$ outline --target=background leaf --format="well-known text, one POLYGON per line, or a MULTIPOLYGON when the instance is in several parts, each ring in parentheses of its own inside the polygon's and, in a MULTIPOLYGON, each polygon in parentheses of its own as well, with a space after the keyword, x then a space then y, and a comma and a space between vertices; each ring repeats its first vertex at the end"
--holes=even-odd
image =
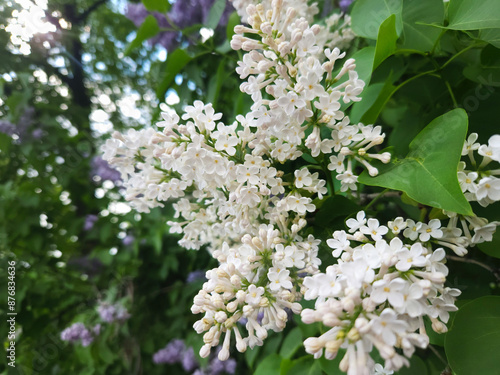
POLYGON ((130 55, 131 51, 141 46, 144 41, 156 35, 160 31, 157 21, 154 16, 148 15, 144 21, 141 25, 138 30, 135 38, 130 44, 125 51, 125 55, 130 55))
POLYGON ((371 39, 377 39, 380 25, 392 14, 395 14, 396 18, 396 28, 398 36, 402 30, 402 21, 401 17, 403 1, 401 0, 357 0, 354 4, 351 14, 352 20, 352 29, 357 35, 371 39))
POLYGON ((500 297, 496 296, 485 296, 477 299, 465 305, 457 312, 451 328, 446 337, 445 342, 445 349, 452 370, 458 375, 496 375, 500 374, 500 358, 498 355, 498 349, 500 346, 500 297))
POLYGON ((284 358, 288 359, 292 357, 295 353, 303 344, 303 340, 301 331, 299 327, 296 327, 290 331, 287 335, 283 342, 282 346, 280 350, 280 355, 284 358))
POLYGON ((189 63, 192 59, 183 49, 177 49, 167 56, 167 60, 165 66, 165 75, 163 79, 159 85, 156 91, 158 98, 163 98, 167 90, 172 83, 175 77, 181 70, 185 65, 189 63))
POLYGON ((380 26, 378 33, 375 53, 373 65, 373 70, 375 70, 385 59, 393 54, 396 49, 396 43, 398 36, 396 30, 396 14, 391 14, 380 26))
POLYGON ((212 6, 209 13, 206 24, 206 27, 211 29, 215 29, 219 23, 220 20, 225 8, 226 4, 226 0, 216 0, 212 6))
POLYGON ((403 28, 403 43, 401 47, 405 49, 413 49, 421 51, 430 51, 434 45, 441 32, 440 29, 431 26, 419 24, 422 23, 442 25, 444 17, 444 3, 440 0, 421 0, 417 1, 405 1, 403 4, 402 16, 403 28))
POLYGON ((449 22, 448 28, 456 30, 471 30, 493 28, 499 27, 500 23, 500 1, 496 0, 484 0, 480 1, 474 0, 451 0, 448 10, 449 22))
POLYGON ((142 2, 147 10, 150 11, 157 11, 163 13, 164 13, 168 12, 171 7, 172 4, 167 0, 142 0, 142 2))
POLYGON ((472 211, 459 186, 457 176, 457 167, 461 156, 461 152, 467 129, 467 115, 463 109, 455 109, 433 120, 410 144, 410 150, 406 158, 386 165, 381 165, 379 175, 371 178, 366 171, 361 174, 358 181, 364 184, 384 187, 406 192, 409 197, 423 204, 471 216, 472 211))
POLYGON ((260 375, 279 374, 280 372, 281 357, 277 354, 275 353, 269 355, 265 358, 262 361, 257 367, 254 373, 254 375, 260 375))

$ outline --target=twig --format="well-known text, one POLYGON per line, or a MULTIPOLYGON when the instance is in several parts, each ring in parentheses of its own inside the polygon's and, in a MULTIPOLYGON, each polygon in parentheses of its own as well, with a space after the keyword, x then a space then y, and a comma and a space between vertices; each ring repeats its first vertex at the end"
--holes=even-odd
POLYGON ((500 281, 500 275, 499 270, 495 268, 476 260, 468 258, 459 257, 457 256, 447 255, 446 258, 454 261, 466 263, 475 264, 487 270, 493 274, 498 281, 500 281))
POLYGON ((387 192, 366 194, 364 193, 360 194, 361 202, 359 203, 363 203, 367 201, 371 201, 380 198, 384 197, 392 198, 396 198, 400 197, 401 193, 398 191, 385 191, 387 192))

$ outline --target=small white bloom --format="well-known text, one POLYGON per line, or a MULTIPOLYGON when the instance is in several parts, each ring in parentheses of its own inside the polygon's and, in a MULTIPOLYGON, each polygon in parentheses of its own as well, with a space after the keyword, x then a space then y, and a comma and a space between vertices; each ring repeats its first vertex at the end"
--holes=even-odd
POLYGON ((407 222, 402 217, 398 217, 393 221, 389 221, 388 224, 389 229, 391 230, 393 234, 399 234, 401 230, 405 229, 407 225, 407 222))

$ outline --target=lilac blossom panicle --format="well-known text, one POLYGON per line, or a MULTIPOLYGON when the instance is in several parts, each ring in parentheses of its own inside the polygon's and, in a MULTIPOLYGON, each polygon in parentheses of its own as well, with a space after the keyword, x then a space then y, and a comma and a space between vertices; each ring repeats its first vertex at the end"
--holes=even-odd
MULTIPOLYGON (((16 125, 10 122, 5 120, 0 120, 0 132, 10 136, 17 135, 21 141, 26 138, 28 134, 28 130, 33 123, 33 119, 35 114, 35 109, 32 107, 27 107, 22 114, 16 125)), ((32 138, 37 139, 41 138, 43 134, 43 130, 39 128, 33 130, 30 134, 32 138)))
POLYGON ((206 279, 205 275, 206 271, 202 270, 196 270, 189 273, 186 279, 186 282, 190 284, 198 281, 206 281, 206 279))
POLYGON ((129 319, 130 315, 126 309, 122 306, 118 304, 113 305, 106 303, 102 303, 98 306, 97 310, 101 320, 107 323, 112 323, 116 321, 123 321, 129 319))
POLYGON ((11 136, 16 133, 16 126, 13 124, 9 122, 4 120, 0 120, 0 133, 3 133, 7 135, 11 136))
POLYGON ((132 244, 135 240, 135 237, 132 235, 128 234, 125 238, 123 238, 122 242, 124 246, 128 246, 132 244))
MULTIPOLYGON (((171 9, 166 16, 158 12, 148 12, 142 4, 136 4, 128 3, 127 8, 126 15, 138 28, 149 14, 153 15, 157 21, 160 28, 172 30, 162 32, 149 40, 150 45, 160 45, 169 51, 171 51, 178 47, 182 40, 182 36, 178 29, 183 29, 196 24, 204 24, 206 21, 214 0, 180 0, 174 2, 171 9)), ((219 26, 227 24, 229 16, 233 10, 232 5, 228 2, 219 22, 219 26)))
POLYGON ((153 355, 153 362, 156 364, 162 364, 166 363, 171 364, 177 363, 182 361, 182 356, 186 348, 183 340, 176 339, 168 343, 166 347, 160 350, 153 355))
POLYGON ((74 323, 74 324, 62 331, 60 335, 61 340, 75 343, 81 341, 82 346, 88 346, 92 343, 94 339, 94 335, 99 334, 88 330, 83 323, 74 323))
POLYGON ((186 372, 190 372, 196 369, 199 365, 196 359, 194 351, 192 347, 188 347, 184 352, 181 359, 181 363, 183 368, 186 372))
POLYGON ((342 11, 345 12, 349 9, 350 5, 355 1, 353 0, 340 0, 339 2, 339 6, 342 11))
POLYGON ((205 369, 200 368, 192 347, 186 347, 184 340, 176 339, 170 342, 163 348, 156 352, 153 356, 153 362, 156 364, 173 364, 180 363, 185 371, 194 375, 210 375, 231 374, 235 374, 236 370, 236 362, 232 357, 225 361, 222 361, 217 358, 217 353, 214 353, 208 365, 205 369))
POLYGON ((107 161, 106 161, 99 156, 97 156, 92 159, 91 166, 91 176, 99 176, 103 180, 109 180, 113 182, 117 182, 117 181, 121 180, 121 176, 120 172, 110 166, 107 161))
POLYGON ((90 214, 85 217, 84 228, 83 226, 84 231, 88 231, 92 229, 97 221, 98 220, 98 216, 93 214, 90 214))

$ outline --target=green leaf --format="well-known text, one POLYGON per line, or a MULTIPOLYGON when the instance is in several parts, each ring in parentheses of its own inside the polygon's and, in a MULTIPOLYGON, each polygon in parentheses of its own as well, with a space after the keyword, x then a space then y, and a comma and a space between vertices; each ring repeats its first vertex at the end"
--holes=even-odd
POLYGON ((391 14, 380 26, 378 33, 373 66, 374 71, 385 59, 393 54, 396 49, 396 43, 398 36, 396 30, 396 14, 391 14))
POLYGON ((370 177, 366 171, 362 173, 358 180, 363 184, 383 187, 406 192, 409 197, 423 204, 466 215, 473 215, 472 209, 461 191, 457 177, 457 170, 463 144, 467 131, 468 120, 466 113, 463 109, 455 109, 435 119, 424 129, 420 132, 410 144, 409 153, 404 159, 393 162, 387 165, 380 165, 378 176, 370 177))
POLYGON ((448 28, 456 30, 470 30, 494 28, 500 27, 500 1, 496 0, 451 0, 448 9, 449 23, 448 28))
POLYGON ((176 75, 183 69, 185 65, 189 63, 193 59, 182 49, 177 49, 167 55, 167 60, 165 66, 165 71, 166 73, 162 81, 159 85, 156 91, 157 97, 162 100, 167 90, 172 83, 176 75))
POLYGON ((500 296, 486 296, 477 299, 465 305, 457 312, 451 328, 446 337, 445 342, 445 348, 447 357, 452 370, 458 375, 500 375, 500 358, 498 354, 498 349, 500 346, 500 296))
POLYGON ((229 69, 226 69, 227 62, 225 57, 220 62, 216 74, 211 77, 208 89, 207 97, 207 101, 211 103, 217 103, 218 98, 223 84, 225 80, 229 77, 230 73, 231 73, 229 69))
POLYGON ((427 375, 428 373, 427 367, 425 363, 416 355, 413 355, 411 359, 410 360, 410 366, 408 367, 403 367, 402 369, 395 373, 395 375, 427 375))
POLYGON ((131 51, 141 46, 144 41, 156 35, 160 30, 157 21, 154 16, 148 15, 142 24, 137 31, 135 39, 128 46, 125 51, 125 55, 130 55, 131 51))
POLYGON ((353 104, 349 117, 353 123, 357 123, 361 121, 362 116, 370 109, 377 99, 384 86, 384 83, 374 83, 365 88, 362 93, 362 100, 353 104))
POLYGON ((280 355, 284 358, 288 359, 292 357, 295 353, 302 345, 302 335, 301 331, 299 327, 295 327, 295 328, 291 330, 285 338, 281 347, 280 351, 280 355))
POLYGON ((500 258, 500 230, 497 229, 497 230, 493 236, 493 240, 491 241, 480 243, 476 245, 480 250, 491 257, 500 258))
POLYGON ((316 362, 313 357, 308 355, 309 356, 304 356, 294 361, 293 360, 293 365, 288 371, 285 375, 321 375, 322 373, 320 365, 317 360, 316 362))
POLYGON ((500 28, 493 28, 491 29, 484 29, 480 30, 478 38, 489 43, 494 46, 498 48, 500 48, 500 28))
POLYGON ((254 373, 254 375, 260 375, 279 374, 280 372, 281 357, 277 354, 273 353, 264 358, 262 362, 258 365, 254 373))
POLYGON ((392 14, 395 14, 396 20, 396 28, 398 36, 401 32, 402 28, 402 21, 401 17, 403 4, 403 0, 357 0, 354 4, 351 14, 352 28, 355 33, 360 36, 371 39, 377 39, 380 25, 392 14))
POLYGON ((340 371, 339 366, 340 362, 344 356, 345 354, 345 349, 340 349, 336 356, 333 360, 329 360, 327 359, 323 356, 317 360, 319 363, 322 371, 328 375, 339 375, 344 374, 344 373, 340 371))
POLYGON ((443 24, 444 14, 444 4, 442 0, 421 0, 417 1, 405 1, 403 5, 402 17, 403 25, 403 31, 404 41, 401 48, 408 49, 412 49, 426 52, 432 49, 441 32, 440 29, 427 25, 423 25, 419 23, 434 24, 443 24))
POLYGON ((235 33, 234 31, 234 27, 240 24, 241 22, 240 16, 236 13, 238 12, 233 12, 229 17, 228 22, 226 28, 226 36, 228 41, 231 41, 232 37, 235 33))
POLYGON ((329 227, 330 223, 334 221, 337 217, 346 217, 354 213, 358 212, 360 208, 351 200, 343 196, 339 195, 335 195, 326 199, 323 203, 321 207, 315 216, 315 224, 321 227, 325 228, 329 227))
POLYGON ((207 21, 206 23, 206 27, 211 29, 215 29, 219 23, 220 20, 225 8, 226 4, 226 0, 216 0, 214 4, 212 6, 208 15, 207 21))
POLYGON ((157 11, 163 13, 167 13, 170 9, 172 4, 167 0, 142 0, 142 2, 147 10, 150 11, 157 11))
POLYGON ((352 58, 354 58, 356 62, 356 70, 360 79, 364 81, 366 86, 370 82, 373 69, 373 65, 375 54, 375 47, 366 47, 353 54, 352 58))
MULTIPOLYGON (((490 91, 490 93, 495 90, 490 87, 500 87, 500 67, 488 67, 484 68, 479 66, 469 66, 465 67, 463 73, 465 77, 474 82, 482 84, 486 86, 480 91, 490 91)), ((481 95, 481 92, 478 93, 481 95)))
POLYGON ((394 86, 391 81, 392 81, 390 75, 384 84, 384 85, 377 98, 370 108, 366 111, 362 117, 361 122, 369 124, 375 123, 381 112, 389 100, 397 89, 397 86, 394 86))
POLYGON ((293 364, 292 360, 284 358, 283 358, 280 364, 280 375, 286 375, 290 369, 293 365, 293 364))
POLYGON ((259 346, 257 346, 252 349, 247 349, 245 353, 245 360, 247 364, 250 368, 253 368, 253 366, 261 347, 259 346))

